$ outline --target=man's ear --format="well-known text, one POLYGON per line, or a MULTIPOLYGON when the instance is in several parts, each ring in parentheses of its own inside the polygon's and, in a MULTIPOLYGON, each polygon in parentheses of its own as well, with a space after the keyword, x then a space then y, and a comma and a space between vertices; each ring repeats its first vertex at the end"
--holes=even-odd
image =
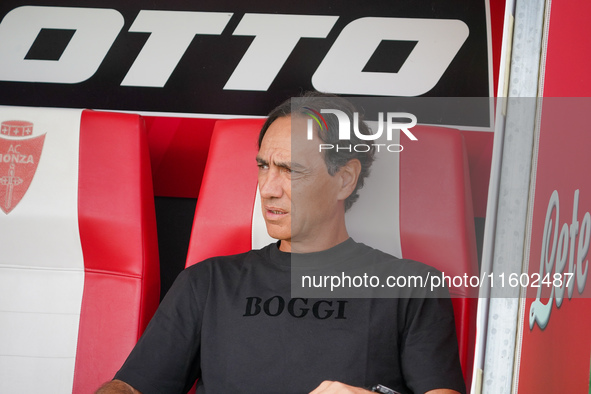
POLYGON ((353 192, 355 190, 361 169, 361 162, 357 159, 351 159, 347 164, 340 168, 338 174, 341 178, 341 188, 337 197, 340 200, 344 200, 350 196, 353 192))

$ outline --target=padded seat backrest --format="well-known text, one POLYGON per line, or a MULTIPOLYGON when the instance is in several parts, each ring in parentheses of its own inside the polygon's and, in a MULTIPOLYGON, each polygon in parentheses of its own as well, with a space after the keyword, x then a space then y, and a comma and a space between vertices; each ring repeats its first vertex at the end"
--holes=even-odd
POLYGON ((7 107, 0 107, 0 315, 0 393, 44 391, 50 393, 91 393, 115 374, 140 336, 159 302, 159 269, 154 204, 149 158, 142 119, 137 115, 77 110, 7 107))
MULTIPOLYGON (((419 261, 433 266, 449 276, 478 275, 478 268, 470 185, 465 148, 461 134, 458 130, 437 127, 415 126, 412 131, 419 141, 404 140, 402 153, 381 153, 372 168, 372 173, 360 193, 360 197, 347 215, 348 230, 354 239, 397 256, 419 261), (382 217, 370 222, 384 227, 373 228, 369 231, 358 231, 356 227, 359 220, 354 216, 374 212, 382 217), (381 196, 377 204, 375 196, 381 196)), ((240 253, 272 241, 266 234, 264 222, 258 213, 257 176, 256 158, 258 133, 265 119, 238 119, 218 121, 215 125, 208 159, 197 205, 187 261, 188 266, 212 256, 240 253)), ((450 289, 453 299, 461 360, 467 381, 471 370, 475 329, 476 301, 470 288, 460 287, 450 289)))

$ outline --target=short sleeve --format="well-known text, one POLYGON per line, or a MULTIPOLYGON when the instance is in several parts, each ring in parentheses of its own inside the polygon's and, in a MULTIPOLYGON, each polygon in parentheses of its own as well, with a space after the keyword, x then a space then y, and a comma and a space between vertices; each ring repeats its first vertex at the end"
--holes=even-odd
POLYGON ((407 386, 415 393, 423 393, 435 389, 452 389, 464 394, 466 390, 460 363, 452 303, 450 298, 413 298, 408 300, 405 319, 405 326, 402 339, 401 354, 402 369, 407 386))
MULTIPOLYGON (((201 314, 203 299, 197 296, 197 291, 191 274, 193 270, 189 268, 179 275, 157 310, 144 333, 115 377, 129 384, 144 394, 157 393, 184 393, 191 387, 200 374, 199 365, 199 358, 201 323, 201 314)), ((206 289, 199 289, 201 293, 206 293, 206 289)))

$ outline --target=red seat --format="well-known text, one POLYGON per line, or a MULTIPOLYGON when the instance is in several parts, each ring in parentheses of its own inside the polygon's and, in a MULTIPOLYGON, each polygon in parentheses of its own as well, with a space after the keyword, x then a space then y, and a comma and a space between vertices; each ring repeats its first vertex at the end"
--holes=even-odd
MULTIPOLYGON (((470 185, 465 148, 462 136, 458 130, 435 127, 415 126, 412 131, 419 141, 403 141, 404 149, 400 154, 388 153, 379 157, 365 186, 360 192, 360 198, 347 215, 348 231, 356 241, 363 242, 398 256, 423 262, 433 266, 449 276, 478 275, 478 268, 470 185), (366 212, 367 205, 376 204, 366 196, 381 194, 373 191, 386 177, 395 192, 388 191, 387 205, 393 211, 392 220, 377 220, 370 223, 382 222, 387 229, 376 229, 371 233, 358 233, 353 226, 355 212, 366 212), (383 240, 376 239, 383 234, 389 235, 383 240)), ((257 216, 258 204, 254 204, 257 194, 257 168, 255 162, 257 151, 257 136, 265 119, 237 119, 218 121, 215 126, 208 159, 197 205, 187 261, 188 266, 212 256, 240 253, 268 242, 263 221, 257 216)), ((468 287, 450 288, 453 298, 461 361, 468 384, 472 368, 477 300, 468 287)), ((384 207, 377 207, 377 215, 385 215, 384 207)))
POLYGON ((0 392, 24 392, 35 391, 89 393, 113 377, 142 333, 159 302, 159 267, 153 193, 148 151, 142 119, 136 115, 76 110, 2 107, 0 111, 1 130, 15 135, 0 134, 0 155, 18 149, 36 169, 16 161, 11 174, 4 174, 5 167, 0 166, 0 176, 22 180, 13 182, 10 198, 3 194, 4 210, 0 214, 0 392), (16 135, 18 122, 30 125, 33 133, 16 135), (25 182, 31 182, 27 189, 20 188, 25 182))

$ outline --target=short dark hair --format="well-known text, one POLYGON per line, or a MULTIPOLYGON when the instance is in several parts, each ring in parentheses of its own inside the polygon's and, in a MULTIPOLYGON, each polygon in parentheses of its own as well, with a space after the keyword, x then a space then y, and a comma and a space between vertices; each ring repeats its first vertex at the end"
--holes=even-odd
MULTIPOLYGON (((345 210, 348 210, 359 197, 358 191, 363 187, 365 178, 369 175, 371 166, 375 157, 375 147, 370 144, 367 151, 359 152, 352 148, 355 145, 365 143, 352 132, 350 140, 339 140, 339 127, 338 118, 332 114, 328 114, 325 118, 327 128, 314 127, 323 143, 330 144, 336 147, 338 145, 340 149, 324 150, 324 160, 329 174, 333 176, 352 159, 357 159, 361 164, 361 169, 355 189, 345 201, 345 210), (342 147, 349 147, 347 150, 342 147)), ((339 96, 311 91, 305 93, 300 97, 288 99, 271 111, 259 134, 258 144, 259 150, 266 132, 272 123, 279 118, 296 114, 308 117, 311 109, 319 113, 321 109, 336 109, 342 111, 352 120, 353 113, 358 111, 351 102, 339 96)), ((364 135, 370 135, 373 133, 363 120, 363 115, 359 112, 359 132, 364 135)))

